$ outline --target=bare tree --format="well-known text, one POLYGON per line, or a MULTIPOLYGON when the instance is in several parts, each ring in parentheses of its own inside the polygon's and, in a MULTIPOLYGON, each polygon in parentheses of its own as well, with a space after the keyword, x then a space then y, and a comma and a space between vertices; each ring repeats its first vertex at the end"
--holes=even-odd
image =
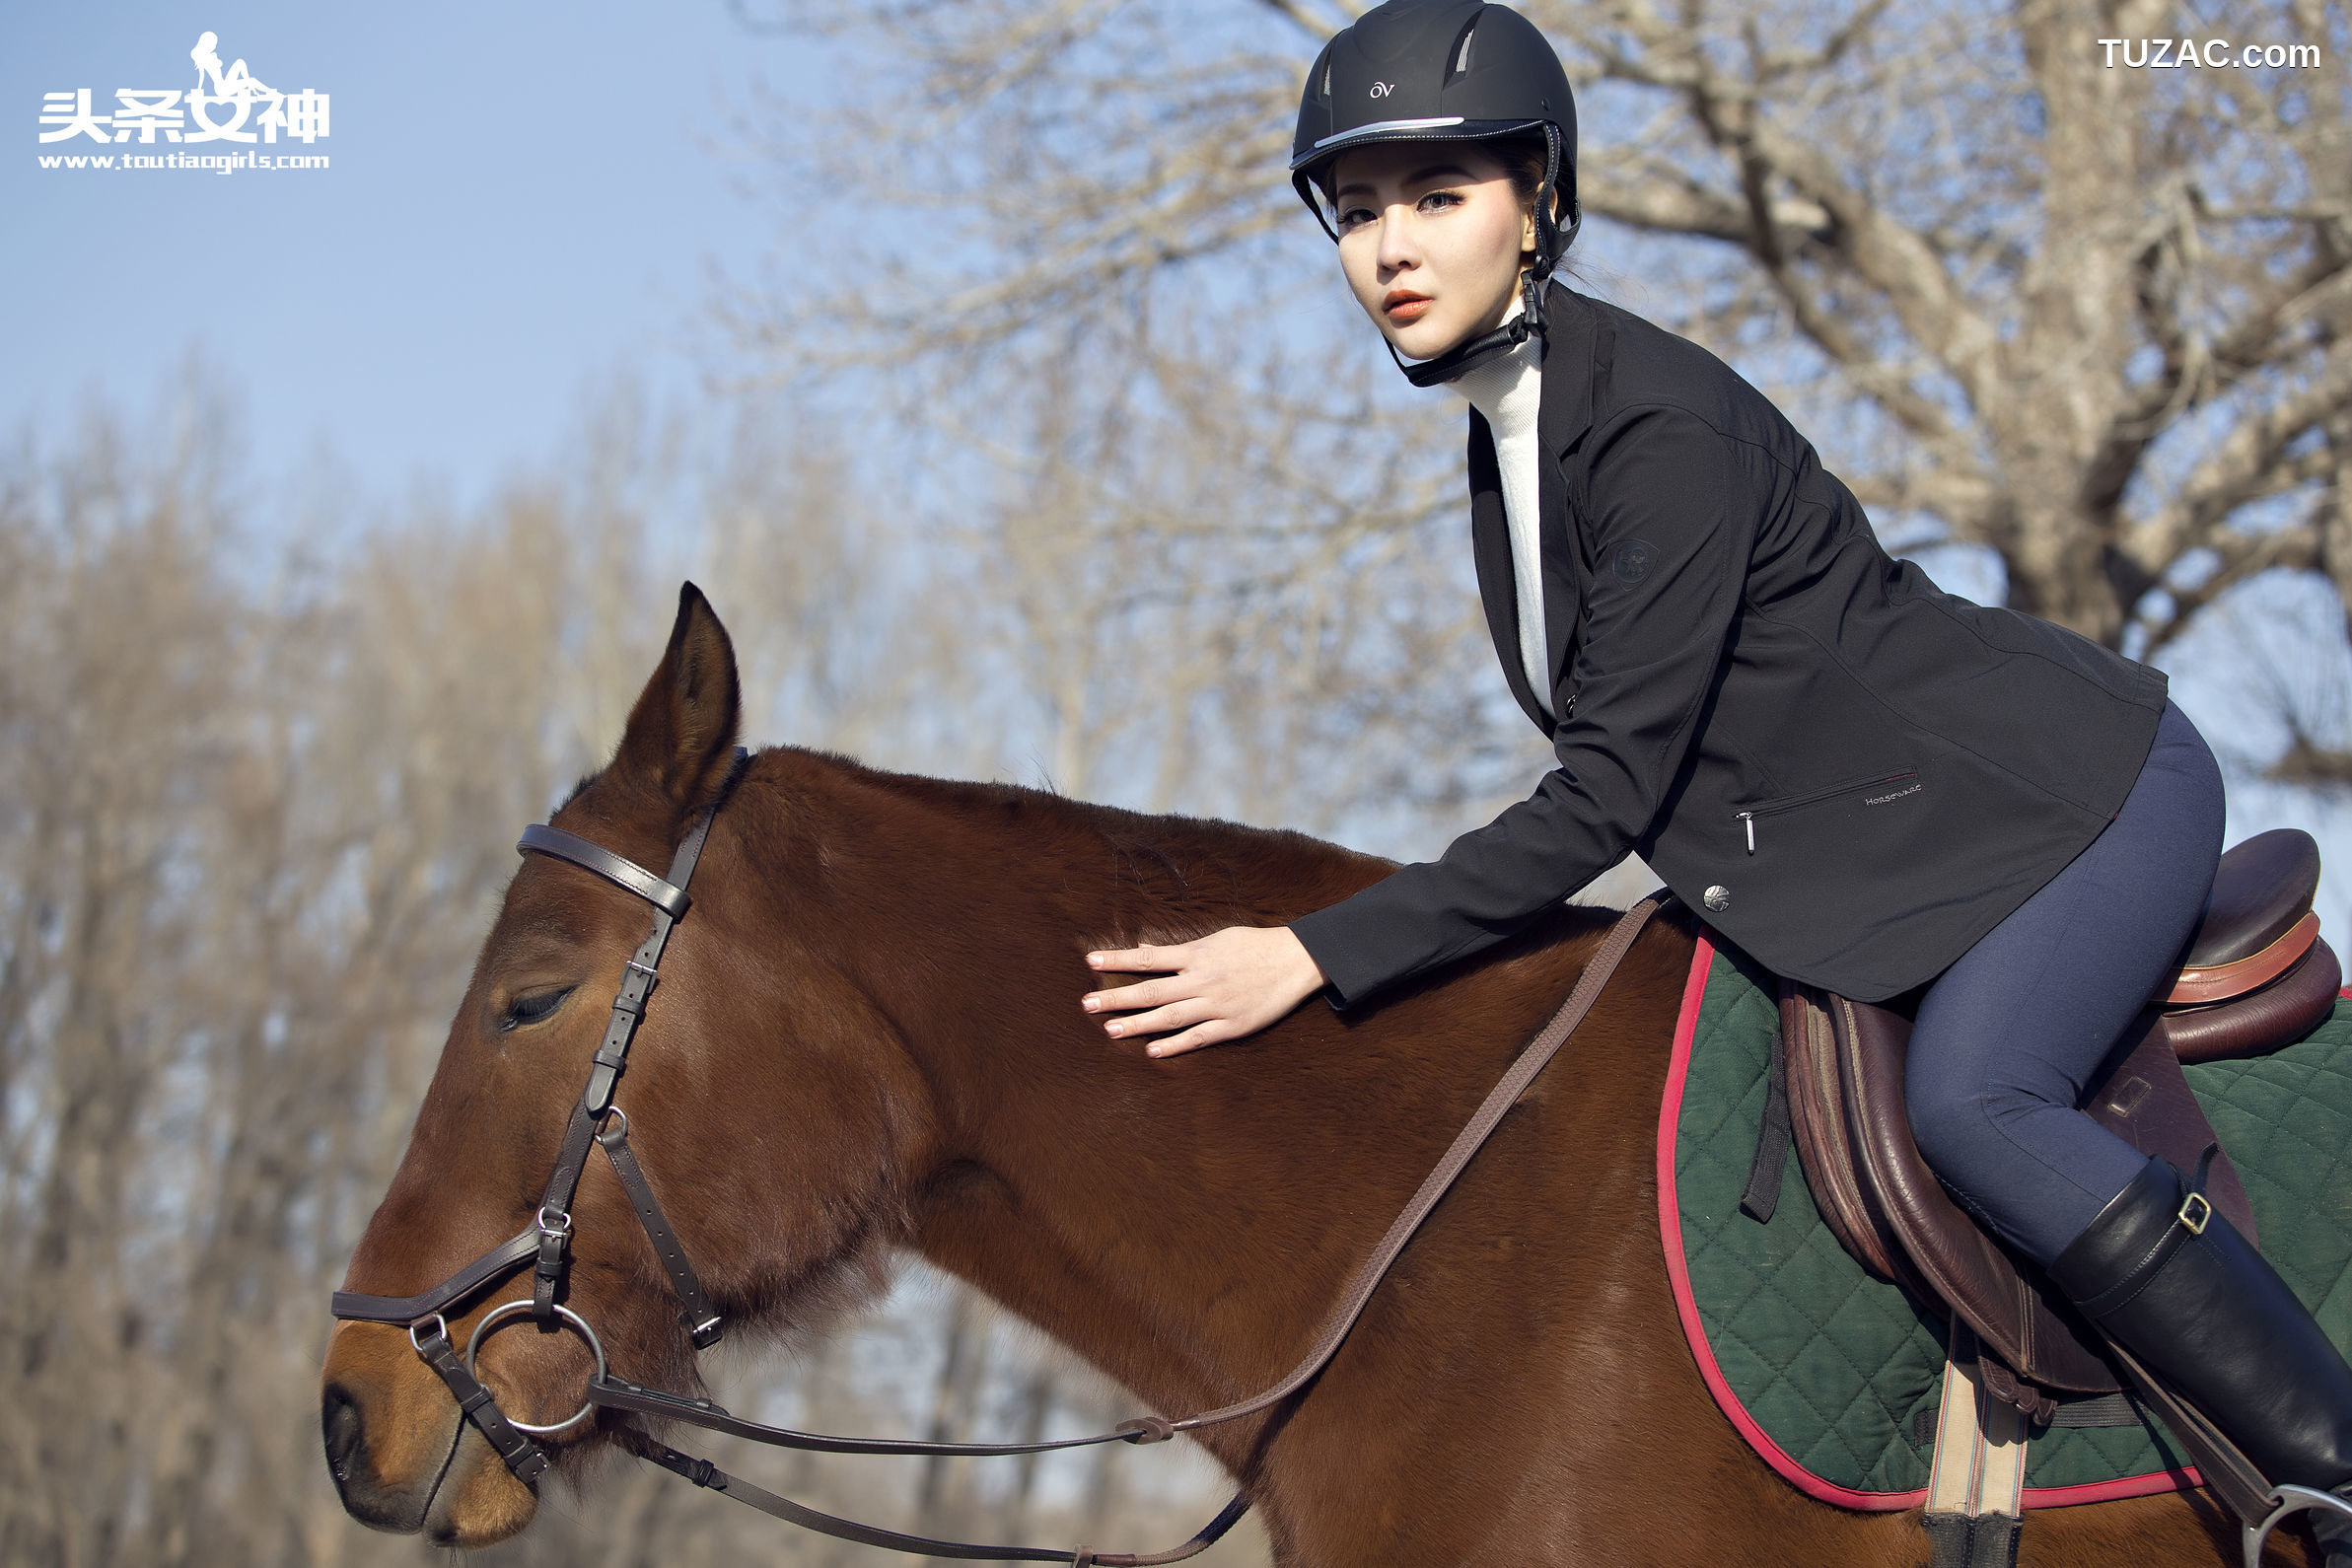
MULTIPOLYGON (((745 409, 700 450, 623 392, 596 411, 571 462, 464 518, 398 513, 339 556, 283 551, 255 527, 220 396, 191 383, 155 422, 100 415, 62 448, 23 439, 0 458, 0 1561, 40 1565, 414 1562, 435 1553, 356 1527, 336 1503, 319 1452, 317 1370, 327 1328, 324 1298, 391 1173, 480 935, 513 866, 513 834, 604 755, 657 647, 679 574, 719 585, 748 670, 777 673, 769 718, 810 743, 862 734, 906 748, 892 705, 929 687, 894 631, 898 588, 873 553, 885 543, 794 408, 745 409)), ((863 1561, 851 1547, 800 1534, 634 1465, 577 1503, 554 1489, 533 1534, 490 1555, 510 1564, 863 1561)), ((927 1407, 920 1381, 893 1375, 936 1339, 935 1315, 907 1294, 856 1334, 817 1339, 804 1360, 721 1360, 721 1392, 737 1407, 850 1429, 917 1431, 927 1407)), ((918 1468, 830 1461, 799 1466, 791 1483, 822 1505, 891 1521, 914 1517, 918 1468)), ((992 1336, 958 1375, 963 1397, 987 1416, 1042 1363, 992 1336)), ((1190 1493, 1125 1511, 1113 1528, 1152 1532, 1190 1493)), ((721 1458, 754 1475, 781 1461, 737 1444, 721 1458)), ((1010 1495, 1011 1468, 973 1481, 976 1503, 1010 1495)), ((1048 1539, 1074 1527, 1063 1507, 1033 1514, 1048 1539)), ((916 731, 952 735, 960 717, 936 715, 916 731)))
POLYGON ((1448 490, 1419 463, 1360 440, 1350 409, 1287 405, 1270 421, 1243 402, 1215 395, 1217 369, 1164 340, 1092 322, 1081 338, 1039 358, 1029 394, 992 399, 996 417, 980 431, 949 424, 988 478, 982 497, 930 535, 946 562, 985 588, 948 620, 995 690, 1012 696, 1013 730, 1040 737, 1035 772, 1068 792, 1328 828, 1351 814, 1456 802, 1472 789, 1501 790, 1516 756, 1494 743, 1486 713, 1454 697, 1487 656, 1464 562, 1430 570, 1454 525, 1448 490))
POLYGON ((2352 594, 2352 568, 2324 550, 2337 508, 2335 430, 2352 406, 2352 213, 2342 9, 2301 3, 2239 9, 2236 45, 2217 46, 2208 29, 2173 43, 2173 69, 2132 69, 2181 19, 2171 5, 2035 2, 2002 13, 1866 5, 1844 14, 1662 15, 1644 3, 1615 6, 1577 38, 1590 70, 1671 113, 1666 138, 1625 143, 1595 160, 1589 187, 1595 210, 1644 228, 1736 246, 1757 286, 1716 323, 1726 333, 1759 318, 1797 335, 1890 436, 1890 461, 1849 465, 1868 501, 1931 514, 1958 539, 1999 552, 2014 604, 2119 646, 2136 616, 2152 649, 2227 589, 2271 566, 2328 570, 2352 594), (2310 65, 2240 67, 2256 44, 2303 45, 2310 65))
MULTIPOLYGON (((1582 187, 1602 264, 1672 278, 1657 314, 1724 349, 1816 414, 1833 464, 1886 517, 1914 516, 1942 537, 1998 553, 2012 603, 2117 647, 2160 649, 2206 605, 2265 569, 2324 572, 2352 598, 2352 536, 2340 498, 2352 405, 2352 170, 2344 7, 2295 0, 2232 8, 2229 41, 2159 0, 2027 0, 1992 10, 1918 0, 1842 5, 1624 0, 1572 8, 1537 0, 1528 8, 1561 45, 1585 97, 1582 187), (2153 36, 2190 33, 2162 51, 2183 67, 2132 69, 2153 36)), ((853 14, 787 7, 798 24, 888 36, 904 90, 863 115, 827 161, 867 155, 889 198, 927 210, 940 242, 846 266, 834 309, 780 318, 740 297, 735 319, 754 344, 840 354, 925 354, 967 373, 976 352, 1005 352, 1074 317, 1165 318, 1213 297, 1226 347, 1237 353, 1298 309, 1299 281, 1330 265, 1280 171, 1301 73, 1320 38, 1349 15, 1322 0, 1246 0, 1184 11, 1059 0, 908 1, 853 14)), ((1306 388, 1251 388, 1271 419, 1306 388)))

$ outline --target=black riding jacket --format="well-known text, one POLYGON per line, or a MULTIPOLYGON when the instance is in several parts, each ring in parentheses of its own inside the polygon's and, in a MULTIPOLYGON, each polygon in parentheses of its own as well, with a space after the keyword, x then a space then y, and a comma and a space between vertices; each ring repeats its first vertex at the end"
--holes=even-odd
POLYGON ((1337 1007, 1494 943, 1635 851, 1696 911, 1771 969, 1863 1000, 1878 1001, 1933 978, 2063 868, 2118 812, 2149 750, 2166 699, 2167 677, 2050 622, 1955 598, 1880 548, 1859 503, 1769 400, 1706 350, 1617 308, 1551 286, 1539 416, 1540 553, 1555 724, 1544 719, 1520 664, 1511 550, 1491 431, 1471 412, 1468 461, 1474 556, 1484 608, 1511 690, 1552 742, 1558 766, 1486 827, 1290 926, 1322 969, 1337 1007))

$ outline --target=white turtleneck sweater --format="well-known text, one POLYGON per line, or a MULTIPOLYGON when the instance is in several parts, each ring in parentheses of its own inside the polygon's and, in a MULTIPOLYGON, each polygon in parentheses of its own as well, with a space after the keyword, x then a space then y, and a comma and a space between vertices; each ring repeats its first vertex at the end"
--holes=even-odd
MULTIPOLYGON (((1507 355, 1487 362, 1447 384, 1483 414, 1491 429, 1499 467, 1512 557, 1521 664, 1545 717, 1552 717, 1539 552, 1538 413, 1540 398, 1540 338, 1531 337, 1507 355)), ((1524 299, 1516 295, 1501 321, 1505 323, 1525 313, 1524 299)))

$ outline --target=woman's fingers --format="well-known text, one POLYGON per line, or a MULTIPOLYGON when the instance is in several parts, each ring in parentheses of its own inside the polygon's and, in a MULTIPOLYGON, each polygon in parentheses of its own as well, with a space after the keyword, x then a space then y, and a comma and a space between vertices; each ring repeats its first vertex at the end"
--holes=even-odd
POLYGON ((1085 960, 1092 968, 1112 972, 1168 972, 1181 968, 1194 944, 1180 944, 1167 947, 1146 945, 1124 950, 1105 950, 1088 953, 1085 960))
POLYGON ((1105 1025, 1107 1035, 1122 1038, 1142 1034, 1160 1033, 1217 1018, 1223 1011, 1204 998, 1193 997, 1184 999, 1127 1018, 1110 1021, 1105 1025))
POLYGON ((1148 1046, 1150 1056, 1164 1057, 1249 1035, 1279 1018, 1324 982, 1320 970, 1288 928, 1230 927, 1190 943, 1090 952, 1085 961, 1097 972, 1150 973, 1156 978, 1086 992, 1080 1004, 1088 1014, 1119 1014, 1104 1024, 1108 1036, 1162 1035, 1148 1046))
POLYGON ((1088 1012, 1118 1012, 1163 1005, 1197 992, 1198 986, 1186 986, 1180 977, 1111 987, 1088 993, 1082 998, 1081 1007, 1088 1012))
POLYGON ((1246 1033, 1228 1020, 1212 1020, 1183 1031, 1165 1039, 1152 1041, 1146 1053, 1155 1058, 1165 1058, 1240 1037, 1246 1033))

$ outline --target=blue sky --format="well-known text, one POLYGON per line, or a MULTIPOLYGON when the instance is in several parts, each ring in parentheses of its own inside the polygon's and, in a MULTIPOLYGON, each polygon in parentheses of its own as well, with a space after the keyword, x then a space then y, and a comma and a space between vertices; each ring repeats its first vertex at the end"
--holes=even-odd
MULTIPOLYGON (((734 120, 766 85, 821 124, 833 83, 851 79, 815 40, 743 28, 721 0, 666 5, 501 0, 462 7, 438 0, 392 10, 248 0, 13 6, 0 58, 0 103, 16 120, 17 152, 0 164, 9 242, 0 251, 7 351, 0 355, 0 434, 33 424, 56 438, 92 400, 144 412, 193 354, 242 401, 243 470, 265 496, 322 468, 356 484, 355 512, 423 480, 463 510, 483 499, 505 475, 545 465, 601 390, 628 376, 660 395, 686 392, 729 352, 708 312, 714 275, 749 279, 787 234, 778 204, 749 193, 768 166, 738 148, 734 120), (315 89, 331 97, 330 169, 228 174, 39 168, 42 95, 87 88, 103 111, 118 88, 186 88, 195 80, 188 49, 209 29, 222 54, 279 90, 315 89)), ((2225 746, 2247 704, 2234 677, 2245 662, 2217 625, 2169 656, 2184 706, 2225 746)), ((2232 837, 2283 821, 2310 825, 2340 847, 2350 814, 2301 793, 2242 784, 2234 790, 2232 837)), ((1930 567, 1960 592, 1999 593, 1932 550, 1930 567)), ((1642 308, 1637 279, 1602 289, 1642 308)), ((2331 877, 2330 917, 2345 907, 2342 873, 2331 877)))
POLYGON ((729 151, 730 121, 762 80, 798 99, 823 82, 817 44, 746 31, 718 0, 662 6, 522 0, 370 8, 225 0, 168 3, 12 7, 0 66, 0 103, 17 125, 17 153, 0 164, 11 241, 0 254, 9 352, 0 356, 0 430, 34 420, 55 434, 92 395, 143 410, 192 352, 242 398, 253 474, 264 481, 303 465, 325 443, 366 489, 379 495, 430 474, 463 504, 555 446, 588 390, 623 370, 662 388, 686 386, 709 360, 710 270, 747 275, 775 233, 773 209, 741 194, 758 166, 729 151), (118 88, 187 88, 195 80, 188 49, 209 29, 223 57, 283 92, 309 87, 331 97, 327 171, 42 170, 37 139, 42 94, 89 87, 102 113, 118 88))

